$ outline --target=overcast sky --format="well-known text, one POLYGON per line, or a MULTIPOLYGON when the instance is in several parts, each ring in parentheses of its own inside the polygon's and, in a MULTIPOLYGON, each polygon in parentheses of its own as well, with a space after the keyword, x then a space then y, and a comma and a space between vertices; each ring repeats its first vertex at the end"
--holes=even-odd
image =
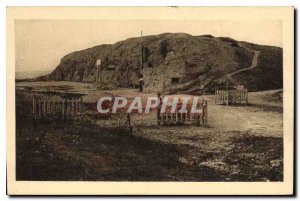
POLYGON ((65 55, 71 52, 84 49, 101 44, 111 44, 128 38, 140 36, 140 31, 143 30, 143 35, 150 35, 168 32, 172 33, 181 32, 196 35, 210 34, 216 36, 230 37, 234 39, 265 45, 269 45, 282 47, 282 28, 281 21, 274 20, 244 21, 178 21, 153 21, 149 20, 143 21, 129 21, 77 20, 15 20, 16 59, 16 72, 29 71, 49 71, 54 69, 59 63, 61 58, 65 55))

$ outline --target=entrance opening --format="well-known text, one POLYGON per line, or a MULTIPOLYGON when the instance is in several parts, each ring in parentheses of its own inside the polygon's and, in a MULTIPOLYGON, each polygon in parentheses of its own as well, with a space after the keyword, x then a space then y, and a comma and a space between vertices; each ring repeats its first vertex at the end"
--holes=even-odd
POLYGON ((180 82, 180 78, 171 78, 171 84, 179 84, 180 82))

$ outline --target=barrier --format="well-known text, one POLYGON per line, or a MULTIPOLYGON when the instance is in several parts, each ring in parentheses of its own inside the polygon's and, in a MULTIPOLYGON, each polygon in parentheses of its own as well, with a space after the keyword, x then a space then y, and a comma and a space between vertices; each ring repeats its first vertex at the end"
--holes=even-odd
POLYGON ((199 100, 199 101, 196 108, 200 110, 200 112, 194 113, 192 111, 192 107, 190 103, 187 104, 186 112, 182 113, 179 112, 182 106, 182 103, 178 103, 176 107, 175 112, 171 113, 171 107, 167 107, 165 111, 164 112, 160 111, 162 110, 162 105, 158 106, 157 111, 157 124, 160 125, 175 124, 182 123, 191 124, 189 123, 194 123, 200 126, 200 125, 207 126, 208 124, 208 112, 207 108, 208 108, 207 100, 199 100))
POLYGON ((71 98, 73 99, 65 98, 60 98, 54 97, 56 98, 46 97, 43 98, 33 97, 32 102, 32 114, 34 119, 44 119, 51 118, 70 119, 78 118, 82 110, 83 105, 82 98, 71 98))
POLYGON ((215 93, 215 104, 227 104, 225 105, 234 104, 248 104, 248 90, 216 90, 215 93))

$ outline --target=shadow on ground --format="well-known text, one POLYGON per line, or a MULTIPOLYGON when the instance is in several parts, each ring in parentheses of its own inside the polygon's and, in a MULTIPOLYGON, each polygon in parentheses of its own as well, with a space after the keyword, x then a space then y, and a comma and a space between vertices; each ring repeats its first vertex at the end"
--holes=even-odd
POLYGON ((244 136, 232 139, 233 148, 225 152, 217 152, 204 150, 197 150, 194 158, 189 157, 187 153, 194 148, 188 145, 185 146, 165 143, 140 137, 129 135, 127 129, 110 129, 92 125, 68 122, 40 122, 36 123, 24 120, 17 122, 17 180, 29 180, 94 181, 174 181, 282 181, 282 138, 244 136), (275 159, 275 165, 269 162, 275 159), (223 156, 222 162, 219 157, 223 156))

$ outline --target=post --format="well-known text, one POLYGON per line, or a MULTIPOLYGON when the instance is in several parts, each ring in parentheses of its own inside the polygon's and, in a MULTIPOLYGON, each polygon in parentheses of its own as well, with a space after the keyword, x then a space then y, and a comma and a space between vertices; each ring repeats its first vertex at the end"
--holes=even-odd
POLYGON ((76 102, 76 116, 78 114, 79 110, 79 99, 77 97, 76 102))
POLYGON ((73 104, 73 115, 75 118, 76 114, 76 100, 72 100, 73 104))
POLYGON ((38 100, 38 110, 39 120, 41 117, 41 110, 42 108, 40 100, 38 100))
POLYGON ((127 114, 127 120, 129 125, 129 129, 130 135, 134 135, 133 134, 132 128, 130 115, 128 112, 127 114))
POLYGON ((45 114, 47 117, 48 111, 48 101, 44 101, 45 105, 45 114))
POLYGON ((43 116, 46 117, 46 101, 44 99, 43 104, 43 116))
POLYGON ((169 110, 166 110, 165 113, 165 120, 167 124, 168 122, 168 112, 167 111, 169 110))
POLYGON ((66 118, 65 117, 65 99, 63 99, 62 102, 62 119, 66 118))
POLYGON ((64 109, 64 114, 66 120, 68 117, 68 101, 66 98, 64 101, 65 106, 64 109))
POLYGON ((97 65, 96 67, 96 81, 98 84, 99 80, 99 69, 97 65))
POLYGON ((33 104, 32 107, 33 105, 32 109, 33 119, 35 119, 35 98, 33 96, 32 103, 33 104))
POLYGON ((52 109, 53 108, 52 105, 53 101, 52 98, 49 102, 49 113, 52 115, 53 114, 52 109))
POLYGON ((59 108, 58 112, 61 119, 62 119, 63 114, 62 110, 63 106, 61 98, 58 102, 59 107, 58 110, 59 108))
POLYGON ((142 30, 141 30, 140 47, 141 45, 140 49, 141 47, 141 61, 140 70, 140 74, 142 74, 143 67, 144 63, 144 59, 143 44, 143 37, 142 30))
POLYGON ((96 81, 98 84, 99 80, 99 69, 97 63, 96 65, 96 81))
POLYGON ((180 112, 180 122, 183 122, 183 114, 184 113, 180 112))
POLYGON ((207 126, 208 124, 208 107, 207 100, 205 100, 203 106, 203 112, 204 122, 204 126, 207 126))
POLYGON ((62 115, 62 101, 60 100, 58 101, 59 107, 59 118, 62 119, 63 118, 62 115))
POLYGON ((69 120, 70 118, 70 110, 71 112, 70 107, 70 100, 67 100, 67 115, 69 120))
POLYGON ((187 115, 188 113, 188 119, 191 120, 191 110, 190 105, 188 105, 188 109, 186 110, 188 110, 187 115))
POLYGON ((97 59, 95 66, 96 66, 96 82, 101 82, 101 59, 97 59))
POLYGON ((160 101, 158 106, 157 109, 157 123, 159 127, 161 124, 161 118, 162 120, 161 116, 161 112, 160 114, 161 108, 161 100, 160 93, 158 93, 157 96, 159 100, 160 101))
POLYGON ((226 106, 230 105, 229 104, 229 93, 230 95, 229 90, 227 90, 226 97, 226 106))
POLYGON ((47 101, 47 114, 51 113, 50 112, 50 107, 51 101, 47 101))
POLYGON ((72 118, 74 118, 75 110, 75 106, 74 108, 75 104, 73 98, 71 101, 71 110, 72 118))
POLYGON ((55 113, 54 111, 55 118, 58 118, 59 112, 59 110, 58 105, 59 101, 55 101, 54 103, 54 107, 55 113))
POLYGON ((80 99, 79 112, 82 113, 83 111, 82 112, 83 106, 82 96, 80 99))
POLYGON ((74 108, 73 99, 71 99, 70 102, 70 114, 71 118, 73 118, 74 112, 74 108))
POLYGON ((160 114, 160 106, 158 106, 157 109, 157 114, 156 112, 157 120, 157 125, 161 126, 160 125, 161 121, 160 114))

